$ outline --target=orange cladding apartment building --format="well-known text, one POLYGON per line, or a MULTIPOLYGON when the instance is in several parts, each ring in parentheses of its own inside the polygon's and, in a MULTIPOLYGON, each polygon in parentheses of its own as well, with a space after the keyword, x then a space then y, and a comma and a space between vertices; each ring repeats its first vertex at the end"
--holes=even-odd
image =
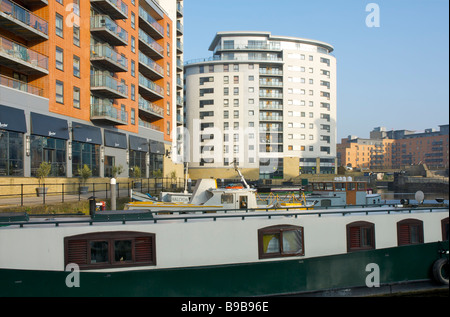
POLYGON ((182 154, 179 134, 183 123, 183 70, 182 66, 183 46, 183 1, 171 0, 54 0, 0 0, 0 148, 5 149, 0 156, 0 176, 34 176, 41 162, 46 161, 52 164, 51 177, 76 177, 78 168, 88 164, 96 177, 110 177, 113 166, 123 165, 125 172, 123 176, 131 175, 138 166, 143 177, 150 177, 157 171, 182 171, 182 165, 176 162, 182 154))

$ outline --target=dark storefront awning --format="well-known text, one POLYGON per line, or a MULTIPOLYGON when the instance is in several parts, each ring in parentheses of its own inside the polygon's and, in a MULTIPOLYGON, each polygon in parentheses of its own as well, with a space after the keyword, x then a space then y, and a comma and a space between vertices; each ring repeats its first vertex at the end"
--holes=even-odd
POLYGON ((23 110, 10 107, 2 105, 0 105, 0 129, 17 132, 26 133, 27 131, 24 111, 23 110))
POLYGON ((147 152, 149 151, 149 147, 147 139, 137 137, 130 135, 129 138, 129 146, 130 150, 140 151, 143 152, 147 152))
POLYGON ((127 139, 125 134, 113 131, 105 130, 104 129, 105 145, 106 146, 116 148, 127 149, 127 139))
POLYGON ((165 148, 164 149, 164 144, 161 142, 150 140, 150 153, 159 154, 164 154, 165 148))
POLYGON ((50 137, 68 140, 69 138, 69 133, 67 120, 52 117, 36 113, 31 112, 31 132, 32 134, 46 137, 50 137))
POLYGON ((102 137, 100 128, 95 127, 75 122, 72 123, 73 133, 73 141, 76 141, 86 143, 102 145, 102 137))

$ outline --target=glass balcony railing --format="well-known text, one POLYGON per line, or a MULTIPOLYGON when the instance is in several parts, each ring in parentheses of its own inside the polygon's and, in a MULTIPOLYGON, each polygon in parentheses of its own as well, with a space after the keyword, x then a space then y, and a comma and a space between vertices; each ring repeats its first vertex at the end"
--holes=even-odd
POLYGON ((146 66, 162 76, 163 78, 164 74, 164 69, 149 57, 144 54, 140 52, 139 53, 139 62, 140 62, 146 66))
POLYGON ((164 95, 164 89, 147 78, 141 74, 139 74, 139 85, 141 85, 146 88, 160 95, 164 95))
POLYGON ((120 54, 110 46, 106 44, 99 44, 91 46, 91 58, 102 57, 110 60, 118 64, 127 69, 128 69, 128 59, 120 54))
POLYGON ((141 7, 139 7, 139 16, 145 21, 149 24, 156 30, 160 33, 161 36, 163 36, 164 32, 164 27, 159 24, 150 14, 141 7))
POLYGON ((0 54, 3 53, 12 58, 17 59, 30 64, 30 67, 39 67, 43 69, 48 70, 48 57, 43 55, 24 46, 20 44, 0 36, 0 54))
POLYGON ((95 30, 96 29, 105 28, 108 30, 123 41, 123 42, 128 43, 128 32, 116 24, 109 16, 105 15, 94 15, 96 16, 92 16, 90 21, 91 31, 95 30))
POLYGON ((140 118, 139 119, 139 126, 142 127, 148 128, 151 129, 158 131, 161 131, 161 129, 160 127, 153 124, 149 122, 145 121, 140 118))
POLYGON ((161 55, 165 54, 164 53, 164 48, 154 40, 154 39, 141 29, 139 29, 139 39, 141 39, 146 45, 150 47, 155 51, 161 55))
POLYGON ((0 85, 15 89, 21 91, 25 92, 39 96, 43 97, 43 89, 41 88, 36 87, 25 82, 1 75, 0 76, 0 85))
POLYGON ((91 101, 91 118, 94 119, 100 117, 106 119, 111 119, 112 121, 119 122, 124 124, 128 124, 128 112, 115 108, 109 99, 103 99, 94 97, 91 101))
POLYGON ((94 75, 91 75, 91 87, 104 87, 112 90, 122 95, 127 96, 128 96, 128 87, 127 85, 120 82, 116 79, 108 75, 102 74, 98 74, 94 75))
POLYGON ((138 108, 143 110, 161 117, 164 117, 164 110, 162 107, 158 106, 151 102, 139 96, 138 108))
POLYGON ((15 3, 8 0, 2 0, 0 3, 0 12, 10 16, 17 20, 38 31, 48 36, 48 22, 26 9, 20 6, 15 3))

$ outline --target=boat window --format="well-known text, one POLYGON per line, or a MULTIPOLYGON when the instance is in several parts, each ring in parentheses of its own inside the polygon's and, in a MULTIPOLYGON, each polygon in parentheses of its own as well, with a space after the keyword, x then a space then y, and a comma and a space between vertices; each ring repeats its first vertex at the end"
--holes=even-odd
POLYGON ((114 257, 114 261, 119 262, 123 262, 132 261, 132 240, 118 240, 114 241, 114 249, 115 253, 114 257))
POLYGON ((334 190, 333 189, 333 184, 331 183, 324 183, 325 187, 325 190, 330 191, 334 190))
POLYGON ((366 190, 366 186, 364 185, 367 183, 362 182, 358 182, 357 185, 357 190, 360 191, 364 191, 366 190))
POLYGON ((76 264, 82 269, 91 269, 132 266, 152 265, 156 265, 155 242, 155 235, 150 233, 132 232, 101 232, 67 237, 64 239, 65 251, 65 265, 72 263, 76 264))
POLYGON ((232 204, 233 202, 233 194, 222 194, 221 199, 221 203, 224 204, 232 204))
POLYGON ((366 250, 375 249, 375 231, 373 223, 365 222, 354 222, 347 225, 347 251, 350 252, 362 250, 366 250))
POLYGON ((313 183, 313 190, 315 191, 319 191, 323 190, 323 183, 313 183))
POLYGON ((405 219, 397 223, 397 232, 398 244, 399 246, 403 245, 418 244, 423 243, 423 222, 419 220, 415 219, 405 219))
POLYGON ((355 190, 356 188, 356 183, 350 182, 348 182, 347 185, 347 190, 355 190))
POLYGON ((335 190, 338 191, 345 191, 345 183, 335 183, 335 190))
POLYGON ((442 227, 442 233, 443 241, 448 241, 449 239, 449 216, 441 221, 442 227))
POLYGON ((304 255, 304 250, 303 227, 287 225, 283 225, 279 226, 274 226, 263 228, 258 230, 259 246, 259 258, 261 259, 279 257, 304 255))
POLYGON ((107 241, 92 241, 89 243, 90 249, 90 262, 91 264, 102 263, 106 263, 109 261, 108 256, 108 249, 109 249, 107 241))

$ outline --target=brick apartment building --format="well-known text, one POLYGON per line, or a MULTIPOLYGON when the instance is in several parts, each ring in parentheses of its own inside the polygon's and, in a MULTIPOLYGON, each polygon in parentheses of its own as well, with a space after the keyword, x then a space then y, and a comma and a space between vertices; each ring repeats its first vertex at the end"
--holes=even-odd
POLYGON ((400 168, 406 165, 420 164, 425 163, 429 167, 449 167, 449 124, 439 126, 439 130, 427 129, 423 132, 417 133, 413 131, 405 130, 386 131, 383 127, 375 128, 370 134, 370 139, 359 138, 350 136, 337 145, 338 166, 347 166, 365 169, 382 168, 400 168))

